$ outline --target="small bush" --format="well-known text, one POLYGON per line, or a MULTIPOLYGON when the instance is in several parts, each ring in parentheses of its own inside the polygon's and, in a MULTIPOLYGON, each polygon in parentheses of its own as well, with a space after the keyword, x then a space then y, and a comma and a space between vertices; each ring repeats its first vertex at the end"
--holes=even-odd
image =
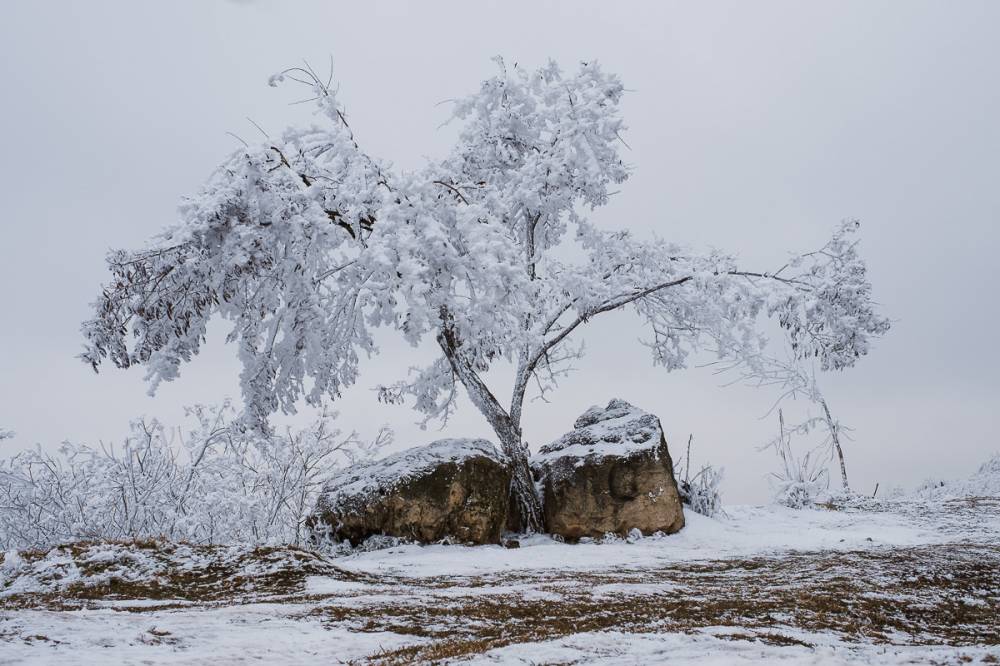
POLYGON ((707 516, 712 517, 722 513, 722 506, 720 488, 724 473, 723 469, 717 469, 710 465, 705 465, 691 480, 682 482, 679 486, 682 501, 695 512, 707 516))
POLYGON ((187 432, 167 428, 157 421, 133 420, 129 435, 120 447, 64 443, 56 454, 42 453, 40 446, 0 461, 0 548, 43 548, 77 540, 122 540, 160 538, 202 544, 300 544, 306 537, 304 522, 323 483, 338 466, 369 458, 392 437, 384 427, 374 442, 362 442, 355 433, 345 436, 333 427, 334 415, 325 413, 306 429, 267 436, 242 428, 238 416, 228 403, 218 407, 195 406, 186 411, 196 424, 187 432))
POLYGON ((675 465, 675 476, 682 502, 693 511, 702 515, 713 517, 723 513, 720 489, 725 470, 709 465, 703 465, 695 475, 691 476, 690 450, 693 439, 693 434, 688 441, 686 458, 683 463, 679 462, 675 465))

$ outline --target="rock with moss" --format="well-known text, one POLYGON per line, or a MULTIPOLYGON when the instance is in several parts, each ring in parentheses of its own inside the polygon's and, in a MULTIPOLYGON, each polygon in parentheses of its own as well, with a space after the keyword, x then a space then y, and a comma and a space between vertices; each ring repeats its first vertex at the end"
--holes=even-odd
POLYGON ((549 531, 572 542, 585 537, 599 538, 611 533, 624 537, 636 528, 645 534, 678 532, 684 525, 684 515, 666 440, 658 417, 616 398, 605 407, 592 407, 576 420, 573 430, 541 449, 532 460, 532 467, 544 495, 544 514, 549 531))
POLYGON ((309 522, 314 534, 357 545, 376 534, 424 543, 444 541, 467 544, 500 543, 508 512, 508 490, 511 478, 510 468, 504 455, 489 441, 478 439, 445 439, 398 453, 381 460, 346 468, 327 483, 309 522))

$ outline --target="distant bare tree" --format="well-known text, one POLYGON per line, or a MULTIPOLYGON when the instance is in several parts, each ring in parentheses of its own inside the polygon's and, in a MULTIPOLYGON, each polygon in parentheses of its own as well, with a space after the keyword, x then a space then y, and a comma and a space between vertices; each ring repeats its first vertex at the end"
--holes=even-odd
MULTIPOLYGON (((810 417, 787 428, 788 433, 808 434, 818 427, 823 428, 826 434, 824 444, 838 460, 842 487, 846 491, 850 491, 842 441, 850 438, 851 429, 833 416, 827 400, 818 383, 815 369, 805 362, 793 358, 786 361, 763 355, 757 355, 741 365, 721 364, 719 372, 735 371, 740 375, 736 382, 744 382, 756 386, 775 386, 781 391, 771 410, 789 398, 804 397, 819 408, 820 415, 810 417)), ((782 431, 786 432, 782 417, 782 431)))

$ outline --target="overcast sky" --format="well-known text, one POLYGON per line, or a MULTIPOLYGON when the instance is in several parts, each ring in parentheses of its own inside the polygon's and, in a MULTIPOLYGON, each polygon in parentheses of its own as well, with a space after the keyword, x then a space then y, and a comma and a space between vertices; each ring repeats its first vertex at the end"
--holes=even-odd
MULTIPOLYGON (((106 275, 102 258, 109 247, 135 247, 175 218, 176 207, 237 144, 227 133, 253 135, 247 115, 272 133, 309 117, 292 89, 267 87, 267 76, 304 58, 325 69, 330 58, 356 135, 368 151, 407 169, 444 154, 451 138, 442 101, 471 91, 494 71, 493 54, 531 68, 553 58, 569 70, 581 59, 598 59, 629 88, 624 106, 634 176, 595 218, 604 225, 737 252, 748 268, 775 268, 789 251, 818 247, 842 217, 860 217, 876 298, 896 324, 854 370, 821 379, 834 412, 857 430, 845 453, 855 487, 863 491, 967 474, 996 450, 1000 407, 996 259, 1000 242, 1000 2, 667 3, 583 2, 410 3, 258 2, 91 2, 6 2, 0 12, 0 123, 4 131, 0 207, 0 427, 19 432, 3 455, 30 444, 119 439, 140 413, 178 422, 182 405, 238 396, 236 352, 216 335, 205 353, 153 398, 146 396, 142 370, 93 372, 74 357, 81 349, 79 326, 106 275)), ((525 435, 535 448, 560 435, 587 406, 619 396, 661 416, 676 459, 692 432, 694 461, 726 467, 725 499, 762 502, 774 456, 755 449, 776 430, 768 391, 720 387, 724 380, 701 368, 668 374, 652 367, 635 317, 616 313, 585 332, 589 355, 551 400, 527 405, 525 435)), ((424 443, 440 435, 418 430, 414 411, 377 405, 371 386, 395 379, 428 356, 386 335, 381 356, 367 363, 360 383, 339 402, 341 428, 370 433, 384 420, 396 427, 399 447, 424 443)), ((444 432, 447 436, 492 435, 477 411, 466 403, 444 432)))

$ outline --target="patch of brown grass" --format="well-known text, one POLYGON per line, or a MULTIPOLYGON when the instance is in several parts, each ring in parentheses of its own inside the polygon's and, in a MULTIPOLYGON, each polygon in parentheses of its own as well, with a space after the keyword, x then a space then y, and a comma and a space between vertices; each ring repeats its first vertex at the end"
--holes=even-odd
MULTIPOLYGON (((313 614, 360 631, 386 631, 424 637, 431 641, 372 656, 375 662, 388 664, 437 661, 473 655, 511 644, 551 640, 582 632, 691 632, 721 626, 739 630, 730 637, 746 637, 773 644, 804 644, 781 633, 782 629, 837 633, 846 641, 894 644, 967 646, 1000 644, 1000 555, 987 547, 952 546, 841 553, 809 553, 777 558, 754 558, 682 565, 623 575, 563 574, 540 583, 541 588, 563 595, 561 601, 529 598, 514 594, 417 599, 413 602, 364 607, 332 605, 314 609, 313 614), (593 585, 619 582, 667 583, 677 587, 663 594, 616 594, 608 597, 590 594, 593 585), (579 584, 574 589, 561 584, 568 579, 579 584)), ((492 577, 476 582, 496 584, 492 577)))
MULTIPOLYGON (((790 553, 779 556, 699 561, 655 568, 581 572, 557 570, 424 579, 347 573, 309 550, 262 548, 232 556, 205 546, 199 566, 190 569, 170 568, 154 579, 126 580, 107 576, 114 563, 87 560, 88 544, 67 546, 85 575, 106 580, 100 585, 75 584, 64 590, 46 595, 22 595, 2 601, 0 608, 68 608, 94 606, 98 601, 163 600, 154 607, 119 605, 119 611, 144 612, 195 605, 217 605, 267 601, 303 603, 303 614, 329 624, 364 632, 389 632, 423 638, 424 642, 372 655, 371 662, 389 664, 432 662, 471 656, 512 644, 552 640, 583 632, 697 632, 710 627, 731 628, 728 638, 758 641, 775 645, 809 645, 788 635, 789 630, 832 633, 849 642, 899 645, 1000 646, 1000 550, 991 545, 961 542, 943 545, 841 552, 790 553), (304 595, 304 579, 315 574, 370 585, 378 599, 360 592, 349 595, 304 595), (632 584, 638 587, 595 593, 597 585, 632 584), (502 588, 515 585, 551 594, 541 597, 502 588), (251 564, 263 573, 247 575, 251 564), (496 585, 500 590, 475 590, 496 585)), ((129 545, 170 562, 174 545, 152 542, 129 545)), ((173 637, 150 632, 149 641, 171 642, 173 637)))
MULTIPOLYGON (((73 558, 83 578, 53 592, 17 594, 0 599, 0 609, 41 608, 60 610, 88 607, 95 601, 164 600, 156 609, 183 607, 186 601, 201 604, 224 603, 246 603, 281 597, 302 597, 306 576, 320 575, 353 581, 368 580, 366 576, 343 570, 311 551, 293 547, 260 547, 230 556, 222 546, 183 546, 197 552, 188 564, 175 556, 180 544, 150 540, 111 544, 126 547, 129 552, 142 552, 163 565, 160 574, 147 576, 117 575, 124 564, 119 560, 92 560, 88 558, 93 548, 109 545, 105 543, 79 542, 60 547, 73 558), (266 569, 263 573, 247 574, 250 566, 266 569)), ((26 552, 21 557, 30 562, 42 559, 46 552, 26 552)))

